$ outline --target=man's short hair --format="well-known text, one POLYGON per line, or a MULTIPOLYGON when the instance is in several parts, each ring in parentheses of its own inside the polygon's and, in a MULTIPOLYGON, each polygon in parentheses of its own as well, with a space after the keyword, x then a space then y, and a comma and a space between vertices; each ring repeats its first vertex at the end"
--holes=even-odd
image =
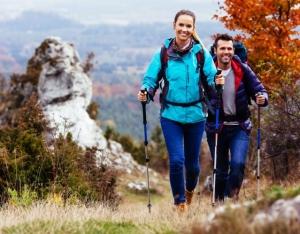
POLYGON ((219 40, 229 41, 233 41, 231 42, 234 43, 234 41, 233 37, 226 33, 224 34, 218 34, 216 38, 214 44, 214 46, 217 50, 217 45, 219 44, 217 44, 219 40))

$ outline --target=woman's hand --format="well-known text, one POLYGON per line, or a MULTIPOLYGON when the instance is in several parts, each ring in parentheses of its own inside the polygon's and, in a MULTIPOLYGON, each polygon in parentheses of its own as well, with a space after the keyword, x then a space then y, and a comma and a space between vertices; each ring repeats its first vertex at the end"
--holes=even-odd
POLYGON ((142 102, 146 102, 147 100, 147 91, 145 91, 143 92, 139 91, 137 96, 139 101, 142 102))

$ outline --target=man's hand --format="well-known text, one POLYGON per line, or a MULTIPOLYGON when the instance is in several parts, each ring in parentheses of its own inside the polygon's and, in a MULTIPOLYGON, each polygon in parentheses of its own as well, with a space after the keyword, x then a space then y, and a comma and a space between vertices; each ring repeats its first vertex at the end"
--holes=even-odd
POLYGON ((259 105, 263 105, 265 102, 265 97, 261 94, 259 93, 255 95, 256 97, 256 103, 259 105))
POLYGON ((215 80, 216 85, 221 85, 223 87, 225 83, 225 78, 221 73, 220 75, 216 75, 215 80))

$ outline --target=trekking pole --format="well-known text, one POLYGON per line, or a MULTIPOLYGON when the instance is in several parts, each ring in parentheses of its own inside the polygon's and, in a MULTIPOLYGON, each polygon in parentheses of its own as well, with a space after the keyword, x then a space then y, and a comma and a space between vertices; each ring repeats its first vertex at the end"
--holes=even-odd
MULTIPOLYGON (((258 105, 258 111, 257 128, 257 200, 259 197, 259 193, 260 177, 260 113, 261 115, 260 110, 260 105, 258 105)), ((258 93, 258 95, 261 95, 261 93, 258 93)))
MULTIPOLYGON (((218 132, 219 114, 220 107, 221 91, 220 92, 218 86, 217 89, 217 94, 216 107, 215 132, 215 143, 214 160, 213 177, 213 191, 212 206, 216 205, 215 204, 215 197, 216 177, 216 173, 217 167, 216 169, 217 161, 217 150, 218 136, 218 132)), ((218 70, 216 75, 221 74, 221 70, 218 70)))
MULTIPOLYGON (((144 143, 145 147, 146 165, 147 182, 148 190, 148 203, 147 207, 149 208, 149 213, 151 213, 150 193, 149 182, 149 174, 148 165, 149 161, 147 145, 148 145, 147 134, 147 128, 146 111, 146 102, 141 102, 143 111, 143 115, 144 133, 144 143)), ((140 91, 143 93, 147 90, 144 89, 140 91)))

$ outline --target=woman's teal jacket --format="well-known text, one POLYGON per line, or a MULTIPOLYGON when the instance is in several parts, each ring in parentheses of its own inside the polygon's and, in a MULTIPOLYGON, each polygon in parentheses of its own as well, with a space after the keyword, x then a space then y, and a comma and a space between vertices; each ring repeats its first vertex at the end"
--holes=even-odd
MULTIPOLYGON (((202 46, 197 40, 194 40, 194 44, 190 51, 182 56, 181 56, 172 49, 171 43, 172 39, 168 39, 164 42, 168 52, 168 57, 167 64, 165 67, 165 78, 168 85, 166 96, 166 98, 169 102, 167 105, 162 103, 161 116, 184 124, 189 123, 193 123, 205 120, 207 115, 203 101, 190 106, 173 105, 169 103, 191 103, 200 99, 203 92, 200 89, 199 83, 200 81, 200 75, 197 57, 195 54, 201 50, 202 46)), ((142 84, 142 89, 146 89, 152 100, 155 94, 155 93, 158 88, 159 82, 161 80, 160 73, 162 67, 160 54, 162 49, 158 49, 155 53, 143 78, 142 84)), ((214 88, 214 77, 217 71, 212 58, 206 48, 203 48, 204 56, 204 60, 203 71, 207 78, 208 85, 214 88)), ((151 102, 149 97, 147 103, 151 102)))

